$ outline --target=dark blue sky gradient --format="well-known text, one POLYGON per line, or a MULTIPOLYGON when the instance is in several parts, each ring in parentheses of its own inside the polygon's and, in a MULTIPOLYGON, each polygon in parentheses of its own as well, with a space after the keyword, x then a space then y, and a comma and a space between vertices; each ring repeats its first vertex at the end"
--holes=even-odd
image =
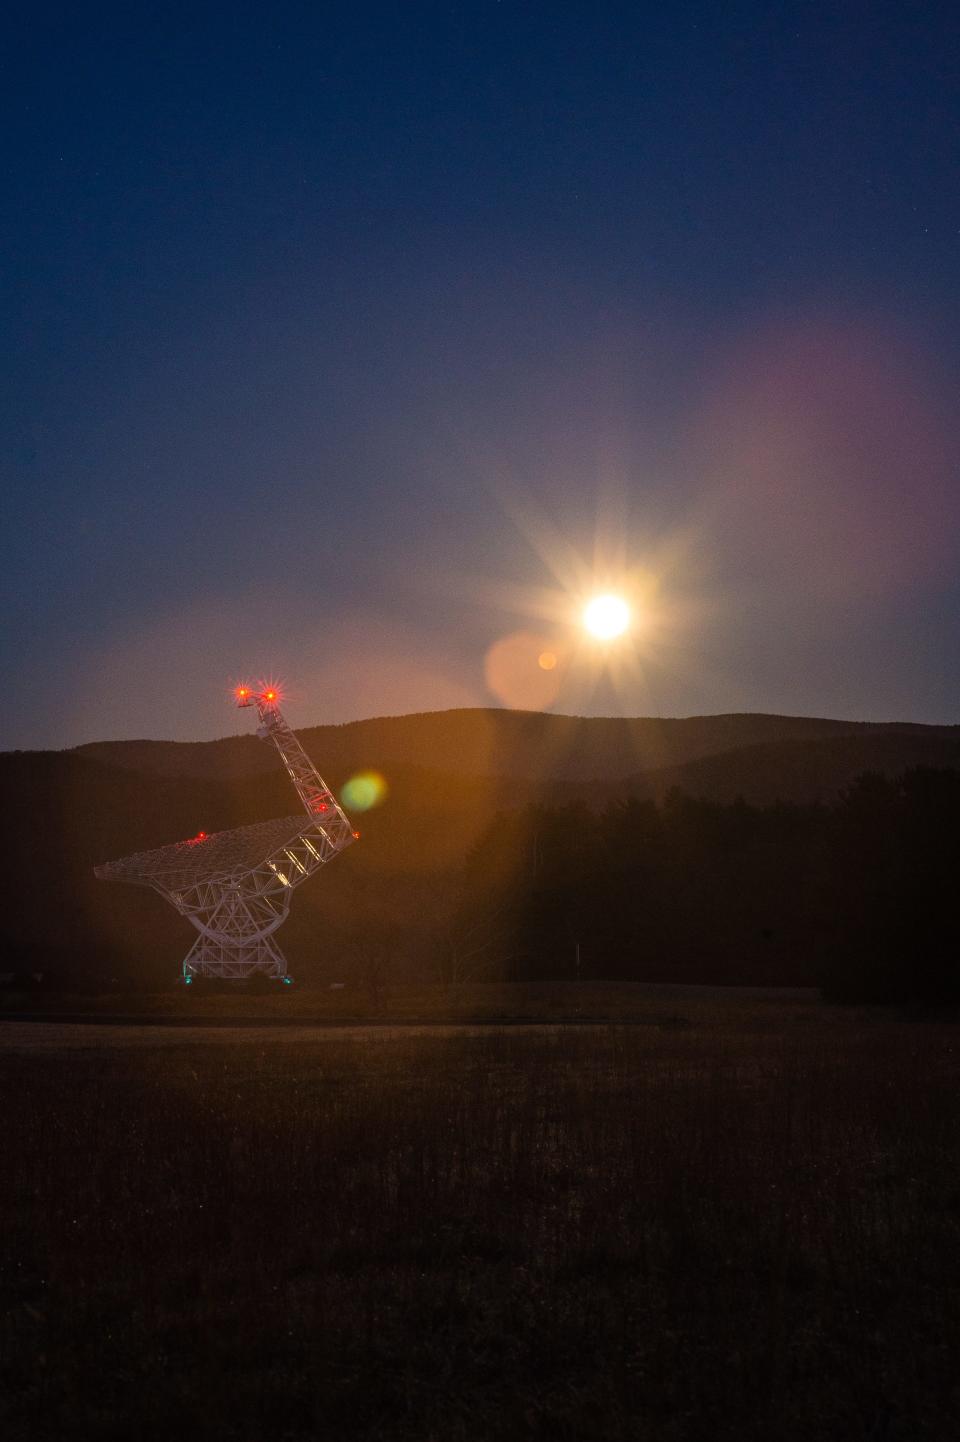
POLYGON ((4 671, 14 690, 0 745, 30 747, 130 735, 209 736, 240 728, 223 699, 229 680, 271 669, 290 680, 295 723, 498 700, 485 685, 484 655, 505 632, 539 625, 517 597, 558 583, 549 566, 561 540, 589 566, 596 552, 662 570, 663 633, 624 682, 568 672, 554 709, 638 714, 762 710, 957 722, 960 614, 957 378, 960 134, 960 20, 955 5, 805 4, 168 5, 51 7, 7 24, 2 65, 2 450, 4 671))

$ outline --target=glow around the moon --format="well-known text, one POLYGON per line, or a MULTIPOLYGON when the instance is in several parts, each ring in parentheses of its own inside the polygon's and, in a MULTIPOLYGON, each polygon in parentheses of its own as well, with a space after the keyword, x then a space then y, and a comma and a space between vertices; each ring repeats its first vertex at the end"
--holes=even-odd
POLYGON ((596 638, 602 640, 611 640, 623 634, 630 624, 630 608, 621 597, 611 594, 605 594, 593 598, 584 608, 582 619, 586 630, 596 638))

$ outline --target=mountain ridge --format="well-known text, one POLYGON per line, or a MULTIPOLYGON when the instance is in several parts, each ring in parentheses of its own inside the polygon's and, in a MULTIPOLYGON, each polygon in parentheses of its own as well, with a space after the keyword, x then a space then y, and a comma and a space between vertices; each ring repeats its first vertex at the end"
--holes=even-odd
MULTIPOLYGON (((298 728, 299 737, 321 769, 412 765, 460 775, 574 782, 624 780, 645 773, 665 770, 753 746, 854 737, 886 737, 960 740, 960 725, 858 721, 749 712, 675 718, 657 717, 583 717, 483 708, 464 708, 298 728)), ((249 734, 196 742, 137 740, 86 743, 70 751, 126 769, 162 775, 238 781, 267 773, 276 768, 276 757, 249 734)))

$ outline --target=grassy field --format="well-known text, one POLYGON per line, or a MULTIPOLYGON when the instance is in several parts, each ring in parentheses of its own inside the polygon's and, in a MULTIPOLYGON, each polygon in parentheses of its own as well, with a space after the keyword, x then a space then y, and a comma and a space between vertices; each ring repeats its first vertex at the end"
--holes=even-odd
POLYGON ((304 1026, 199 1030, 6 1023, 0 1031, 1 1433, 9 1438, 466 1439, 949 1439, 960 1424, 955 1342, 960 1334, 960 1033, 955 1026, 734 994, 723 998, 673 991, 635 1006, 634 1026, 326 1031, 304 1026))
POLYGON ((586 982, 582 983, 463 983, 455 986, 419 985, 368 986, 352 984, 339 988, 297 985, 289 989, 273 981, 253 990, 237 984, 222 984, 214 990, 173 985, 160 992, 117 992, 104 994, 48 993, 44 990, 0 992, 0 1015, 122 1015, 204 1023, 226 1019, 329 1024, 410 1022, 619 1021, 655 1024, 673 1019, 707 1027, 742 1022, 749 1027, 770 1016, 777 1027, 813 1022, 820 1027, 833 1018, 847 1020, 848 1013, 824 1010, 815 988, 703 987, 665 983, 586 982))

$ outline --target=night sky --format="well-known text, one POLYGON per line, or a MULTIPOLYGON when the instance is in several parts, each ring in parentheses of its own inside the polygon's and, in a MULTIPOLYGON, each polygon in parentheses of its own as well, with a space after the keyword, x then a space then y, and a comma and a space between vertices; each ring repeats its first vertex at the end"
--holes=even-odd
POLYGON ((960 10, 946 3, 562 3, 102 5, 20 7, 2 42, 2 313, 3 747, 38 747, 125 736, 208 737, 248 728, 228 704, 230 683, 271 673, 287 682, 294 725, 462 705, 543 704, 567 712, 675 715, 752 710, 880 719, 960 722, 959 664, 960 10), (571 619, 593 586, 629 590, 645 620, 601 665, 571 619), (522 646, 551 648, 558 665, 527 694, 522 646))

